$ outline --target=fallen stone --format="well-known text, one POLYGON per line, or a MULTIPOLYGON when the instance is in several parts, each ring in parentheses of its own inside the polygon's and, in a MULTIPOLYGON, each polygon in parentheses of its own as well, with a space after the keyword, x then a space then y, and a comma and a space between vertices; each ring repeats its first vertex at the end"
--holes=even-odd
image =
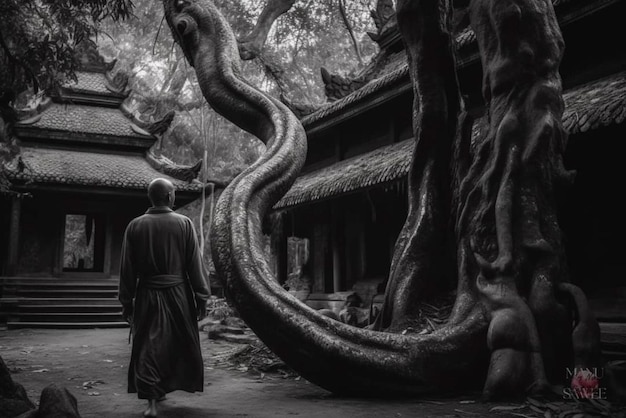
POLYGON ((1 356, 0 359, 0 418, 12 418, 36 408, 32 402, 28 397, 24 388, 20 384, 13 381, 10 372, 1 356))
POLYGON ((220 335, 220 339, 230 342, 244 344, 250 344, 258 341, 258 339, 255 335, 251 334, 243 334, 245 335, 237 334, 233 334, 225 333, 220 335))
POLYGON ((212 324, 214 325, 205 326, 204 329, 208 334, 208 339, 217 339, 223 334, 244 334, 247 330, 242 328, 229 326, 218 324, 212 324))
POLYGON ((626 361, 622 360, 620 361, 612 361, 607 363, 606 368, 606 374, 608 381, 608 385, 610 396, 610 398, 626 404, 626 361))
POLYGON ((20 415, 15 417, 16 418, 40 418, 38 414, 39 413, 38 409, 32 409, 20 415))
POLYGON ((53 418, 80 418, 76 398, 64 387, 59 387, 55 384, 51 384, 43 389, 40 399, 38 417, 53 418))
POLYGON ((243 320, 237 317, 228 317, 223 320, 222 319, 222 324, 227 326, 243 328, 247 328, 247 326, 243 320))
POLYGON ((198 322, 198 329, 201 330, 206 330, 206 328, 217 324, 220 324, 220 321, 207 317, 204 318, 198 322))

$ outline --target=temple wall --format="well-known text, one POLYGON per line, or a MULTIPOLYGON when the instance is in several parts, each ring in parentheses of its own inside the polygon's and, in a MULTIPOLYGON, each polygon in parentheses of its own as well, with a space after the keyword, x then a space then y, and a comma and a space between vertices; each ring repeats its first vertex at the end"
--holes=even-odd
POLYGON ((52 275, 58 262, 56 258, 59 257, 60 222, 61 214, 54 210, 45 210, 45 205, 41 205, 33 198, 25 198, 22 202, 20 221, 20 230, 18 259, 16 275, 52 275))
POLYGON ((96 196, 82 196, 78 194, 59 196, 42 191, 29 198, 23 199, 20 214, 20 225, 17 264, 14 276, 58 276, 66 274, 87 274, 96 273, 106 276, 115 276, 119 275, 120 255, 124 232, 127 225, 133 218, 145 212, 149 205, 146 198, 115 196, 110 197, 96 196), (94 241, 99 240, 99 251, 100 265, 94 271, 72 272, 63 272, 63 253, 65 234, 65 217, 69 214, 89 214, 98 218, 97 231, 93 232, 94 241))

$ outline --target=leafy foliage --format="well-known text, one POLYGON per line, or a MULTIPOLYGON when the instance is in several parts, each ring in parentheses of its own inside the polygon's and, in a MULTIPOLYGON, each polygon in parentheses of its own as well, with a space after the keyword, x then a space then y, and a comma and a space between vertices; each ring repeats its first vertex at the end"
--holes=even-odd
POLYGON ((14 107, 17 94, 31 88, 35 94, 41 89, 47 91, 53 90, 69 80, 76 80, 75 72, 78 64, 75 54, 76 47, 83 41, 90 41, 98 34, 98 23, 107 18, 117 21, 127 18, 131 15, 133 6, 132 0, 0 0, 0 196, 13 194, 10 190, 10 183, 3 169, 4 162, 12 153, 11 126, 18 119, 14 107))
MULTIPOLYGON (((117 59, 116 71, 127 72, 132 93, 126 104, 146 122, 157 120, 171 110, 177 110, 177 115, 171 127, 161 140, 159 150, 177 163, 190 164, 207 157, 205 177, 231 178, 256 159, 263 147, 257 139, 233 126, 210 109, 199 91, 193 69, 189 67, 163 21, 162 3, 149 0, 0 0, 0 15, 2 19, 0 30, 0 90, 7 105, 15 100, 15 94, 27 88, 51 90, 74 78, 77 64, 74 53, 77 44, 84 40, 95 40, 107 60, 117 59)), ((355 73, 360 66, 337 3, 332 0, 319 1, 299 0, 290 11, 276 21, 260 59, 244 62, 244 75, 261 89, 296 102, 319 104, 326 100, 319 70, 323 66, 332 72, 355 73)), ((359 50, 365 59, 373 55, 375 47, 365 33, 373 28, 369 10, 375 6, 375 0, 351 0, 342 2, 359 43, 359 50)), ((250 32, 263 7, 263 2, 215 0, 240 38, 250 32)))
MULTIPOLYGON (((119 22, 108 19, 102 22, 101 29, 106 35, 99 38, 100 51, 109 59, 118 59, 117 70, 130 74, 129 86, 133 90, 126 104, 146 121, 158 120, 171 110, 177 110, 177 115, 171 127, 161 140, 160 150, 179 164, 191 164, 204 157, 205 149, 209 169, 205 177, 231 178, 256 159, 263 147, 256 138, 238 129, 211 110, 206 103, 199 89, 193 70, 188 64, 163 22, 163 11, 161 3, 147 0, 135 0, 135 17, 119 22)), ((298 1, 291 10, 276 21, 260 59, 243 62, 244 75, 256 86, 276 96, 282 95, 292 101, 319 104, 325 100, 323 85, 319 71, 322 65, 334 72, 356 72, 360 67, 336 2, 326 0, 321 2, 298 1)), ((239 39, 250 32, 262 9, 263 2, 216 0, 217 5, 229 21, 239 39)), ((375 5, 375 0, 345 1, 346 12, 360 41, 360 51, 366 57, 371 57, 375 51, 374 44, 365 33, 373 24, 368 11, 375 5)))
POLYGON ((0 30, 0 90, 19 92, 30 86, 36 91, 40 88, 47 89, 53 88, 61 84, 69 78, 73 79, 77 63, 74 57, 74 49, 81 41, 90 39, 97 35, 97 23, 106 18, 117 20, 124 19, 130 16, 132 11, 132 0, 1 0, 0 5, 0 15, 2 19, 0 30))
POLYGON ((63 267, 73 269, 81 268, 85 269, 89 269, 93 268, 94 262, 94 240, 92 236, 92 232, 95 227, 93 219, 84 215, 66 215, 66 220, 64 240, 63 267))

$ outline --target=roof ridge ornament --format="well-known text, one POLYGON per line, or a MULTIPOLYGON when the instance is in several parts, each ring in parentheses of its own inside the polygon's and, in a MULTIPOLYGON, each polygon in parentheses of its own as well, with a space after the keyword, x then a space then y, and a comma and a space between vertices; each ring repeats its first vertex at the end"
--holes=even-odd
POLYGON ((370 10, 370 15, 372 18, 377 29, 377 32, 367 32, 368 36, 375 42, 378 43, 382 38, 384 33, 387 32, 390 27, 395 26, 395 9, 393 4, 393 0, 378 0, 375 9, 370 10))
POLYGON ((155 121, 146 121, 142 119, 139 110, 133 110, 124 102, 120 107, 120 111, 128 118, 131 120, 131 125, 134 131, 143 135, 160 137, 169 129, 176 115, 176 110, 169 110, 163 117, 155 121))
POLYGON ((97 72, 103 73, 111 70, 115 64, 115 61, 111 62, 106 60, 100 53, 98 46, 92 39, 84 39, 75 47, 75 58, 78 63, 78 71, 97 72))
POLYGON ((16 124, 22 126, 36 123, 41 117, 41 113, 50 107, 53 101, 50 97, 40 93, 32 96, 24 106, 16 109, 18 117, 16 124))
POLYGON ((128 84, 130 79, 129 75, 125 70, 119 69, 114 72, 112 70, 114 67, 117 60, 114 60, 110 69, 105 74, 105 88, 111 92, 115 94, 120 95, 124 97, 128 97, 131 91, 131 89, 128 84))
POLYGON ((327 99, 331 102, 342 98, 359 89, 372 80, 380 76, 379 72, 384 66, 384 64, 389 54, 388 48, 391 44, 385 40, 390 36, 397 32, 394 3, 393 0, 377 0, 375 9, 370 10, 370 15, 376 27, 377 32, 367 32, 368 36, 379 45, 379 51, 366 67, 354 76, 345 76, 337 74, 331 74, 323 67, 320 69, 327 99))
POLYGON ((162 173, 177 179, 185 181, 190 183, 196 179, 202 167, 202 159, 198 160, 194 165, 184 165, 178 164, 161 154, 157 154, 151 150, 146 151, 146 159, 153 168, 162 173))
POLYGON ((354 78, 337 74, 332 74, 324 67, 320 68, 321 75, 324 85, 325 93, 328 101, 334 101, 340 99, 357 90, 367 83, 370 80, 365 76, 358 76, 354 78))

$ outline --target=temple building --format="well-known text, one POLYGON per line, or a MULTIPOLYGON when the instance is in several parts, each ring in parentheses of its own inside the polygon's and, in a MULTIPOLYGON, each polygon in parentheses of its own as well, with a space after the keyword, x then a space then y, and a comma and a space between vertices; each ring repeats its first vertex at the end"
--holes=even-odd
POLYGON ((158 176, 170 179, 177 187, 177 207, 197 199, 202 188, 200 181, 194 180, 200 166, 180 168, 159 155, 154 146, 158 136, 168 127, 156 124, 139 126, 140 121, 128 114, 122 104, 128 94, 127 79, 122 73, 112 73, 113 63, 106 63, 94 49, 86 47, 81 50, 81 69, 76 73, 77 79, 49 97, 45 97, 25 113, 14 129, 17 150, 4 169, 14 192, 20 193, 12 198, 0 200, 0 218, 2 233, 0 237, 0 271, 2 290, 0 305, 9 327, 81 326, 123 326, 117 295, 117 286, 122 238, 128 222, 145 211, 149 205, 146 193, 149 182, 158 176))
MULTIPOLYGON (((310 306, 340 309, 344 304, 346 294, 356 292, 366 305, 379 300, 385 286, 395 242, 407 214, 407 179, 413 147, 412 112, 413 95, 403 45, 393 17, 379 9, 376 20, 378 33, 372 35, 381 48, 374 61, 353 79, 322 72, 329 102, 301 119, 308 135, 308 154, 304 169, 292 188, 275 207, 274 214, 282 220, 273 233, 274 266, 279 279, 310 306)), ((561 71, 563 81, 565 108, 563 123, 570 136, 565 157, 566 168, 578 171, 574 186, 557 198, 571 278, 587 292, 602 328, 603 348, 608 353, 626 352, 626 259, 621 255, 626 254, 626 205, 619 195, 624 177, 622 169, 626 146, 626 64, 622 16, 626 15, 626 0, 555 0, 555 7, 566 45, 561 71)), ((479 135, 485 111, 481 93, 482 71, 474 34, 467 26, 456 34, 458 77, 467 108, 476 119, 473 135, 479 135)))

